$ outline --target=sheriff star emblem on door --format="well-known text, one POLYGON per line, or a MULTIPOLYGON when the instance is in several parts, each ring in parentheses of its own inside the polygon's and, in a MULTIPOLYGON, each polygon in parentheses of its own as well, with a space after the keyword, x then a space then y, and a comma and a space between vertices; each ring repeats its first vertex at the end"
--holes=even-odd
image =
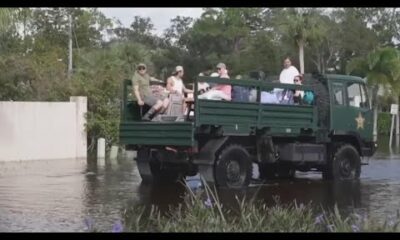
POLYGON ((361 113, 362 112, 359 112, 359 114, 357 118, 355 118, 355 120, 357 124, 357 130, 360 129, 364 129, 364 125, 365 117, 364 119, 361 113))

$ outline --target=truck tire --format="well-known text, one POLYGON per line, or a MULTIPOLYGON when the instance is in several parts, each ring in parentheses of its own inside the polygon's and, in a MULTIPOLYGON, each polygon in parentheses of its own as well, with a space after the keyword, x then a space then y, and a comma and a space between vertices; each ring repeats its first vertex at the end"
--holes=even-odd
POLYGON ((178 181, 183 178, 182 170, 177 166, 173 166, 167 163, 162 164, 163 158, 171 157, 167 151, 159 150, 154 150, 152 151, 148 148, 143 148, 137 151, 137 166, 138 170, 143 182, 150 183, 173 183, 178 181))
POLYGON ((334 152, 332 159, 329 159, 328 164, 325 169, 323 173, 323 179, 344 180, 354 180, 360 178, 361 168, 361 160, 358 152, 356 148, 350 144, 344 144, 338 146, 334 152))
POLYGON ((252 164, 250 156, 246 149, 239 145, 233 144, 225 147, 220 153, 215 164, 215 177, 217 186, 232 188, 240 188, 247 187, 250 183, 252 175, 252 164))
POLYGON ((315 97, 315 103, 318 109, 318 125, 322 127, 328 127, 329 125, 330 100, 328 90, 325 84, 324 84, 319 80, 313 77, 309 79, 305 80, 304 84, 311 85, 314 91, 315 97))

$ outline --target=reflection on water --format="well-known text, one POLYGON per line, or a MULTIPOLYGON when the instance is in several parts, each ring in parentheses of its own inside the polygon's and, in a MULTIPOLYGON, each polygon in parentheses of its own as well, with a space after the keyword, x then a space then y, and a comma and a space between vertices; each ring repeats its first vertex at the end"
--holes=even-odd
MULTIPOLYGON (((125 208, 134 204, 147 205, 156 205, 163 210, 170 204, 176 205, 182 202, 185 194, 185 188, 182 184, 157 186, 141 184, 141 180, 133 161, 129 159, 119 159, 118 161, 66 160, 15 162, 0 162, 0 231, 85 231, 85 219, 92 221, 99 231, 111 231, 113 224, 122 218, 122 213, 125 208)), ((218 189, 218 195, 224 205, 233 207, 237 204, 235 196, 251 198, 269 205, 273 205, 277 196, 282 203, 292 203, 295 199, 297 203, 307 203, 311 201, 315 207, 332 208, 336 203, 343 212, 355 210, 377 217, 384 217, 395 213, 400 207, 398 199, 400 195, 400 157, 396 149, 389 151, 387 138, 381 138, 378 153, 369 161, 370 165, 363 167, 360 181, 338 183, 322 181, 320 174, 296 172, 296 179, 289 181, 278 181, 270 182, 261 186, 256 184, 244 190, 236 190, 218 189)))

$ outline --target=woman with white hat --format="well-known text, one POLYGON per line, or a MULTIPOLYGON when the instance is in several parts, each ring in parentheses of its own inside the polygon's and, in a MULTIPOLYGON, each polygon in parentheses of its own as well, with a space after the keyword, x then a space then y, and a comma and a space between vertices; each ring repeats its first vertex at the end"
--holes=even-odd
POLYGON ((184 93, 193 93, 193 90, 189 89, 186 88, 183 82, 182 78, 184 74, 184 70, 182 66, 176 66, 175 70, 172 75, 172 76, 167 79, 167 85, 166 87, 169 92, 173 93, 177 93, 182 95, 184 93))

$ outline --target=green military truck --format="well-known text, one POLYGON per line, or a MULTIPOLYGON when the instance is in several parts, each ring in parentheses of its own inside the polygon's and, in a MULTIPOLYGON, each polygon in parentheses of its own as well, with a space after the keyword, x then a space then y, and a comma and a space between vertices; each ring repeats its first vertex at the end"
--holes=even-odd
POLYGON ((223 187, 236 188, 248 186, 252 178, 252 167, 254 163, 258 165, 261 179, 290 178, 294 176, 295 171, 321 171, 324 179, 349 180, 360 178, 361 166, 368 163, 362 160, 373 155, 377 146, 373 139, 373 118, 365 81, 359 77, 343 75, 335 75, 305 74, 303 85, 286 84, 250 79, 235 80, 206 77, 198 77, 195 81, 195 89, 193 109, 194 113, 185 117, 183 121, 170 121, 144 122, 139 119, 146 109, 140 109, 137 103, 128 99, 128 95, 132 92, 130 79, 124 81, 120 128, 120 142, 129 150, 137 150, 137 166, 143 181, 153 181, 164 182, 177 181, 186 176, 193 176, 199 173, 207 181, 223 187), (217 101, 197 99, 197 82, 204 82, 244 87, 256 90, 258 99, 254 102, 217 101), (282 104, 265 104, 260 101, 262 91, 270 91, 275 88, 295 90, 312 91, 315 97, 313 104, 286 105, 282 104))

